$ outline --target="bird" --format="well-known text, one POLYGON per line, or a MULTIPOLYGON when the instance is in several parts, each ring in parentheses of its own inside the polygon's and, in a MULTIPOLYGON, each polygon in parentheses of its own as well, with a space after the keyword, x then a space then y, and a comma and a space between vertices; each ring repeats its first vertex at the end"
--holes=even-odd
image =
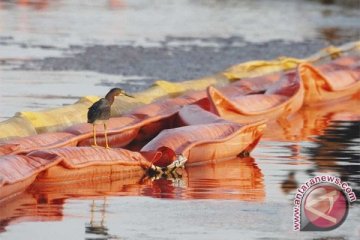
POLYGON ((134 97, 126 93, 123 89, 119 88, 113 88, 107 93, 105 97, 100 99, 96 102, 90 107, 89 107, 87 115, 87 122, 93 125, 93 130, 94 146, 98 146, 96 140, 96 127, 95 125, 99 124, 103 124, 104 126, 105 137, 106 149, 110 148, 108 144, 107 133, 107 122, 110 118, 111 114, 111 107, 113 103, 116 96, 125 96, 129 97, 134 98, 134 97))

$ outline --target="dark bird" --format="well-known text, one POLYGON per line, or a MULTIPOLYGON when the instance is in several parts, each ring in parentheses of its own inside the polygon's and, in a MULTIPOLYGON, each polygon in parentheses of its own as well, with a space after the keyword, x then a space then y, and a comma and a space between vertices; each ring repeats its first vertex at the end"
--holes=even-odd
POLYGON ((96 142, 96 124, 104 124, 105 138, 106 144, 106 148, 109 148, 108 144, 107 133, 107 120, 110 118, 111 114, 111 106, 114 102, 115 96, 125 96, 134 98, 134 97, 128 94, 123 90, 119 88, 113 88, 106 94, 105 98, 102 98, 93 104, 89 109, 87 114, 88 122, 89 123, 93 124, 93 128, 94 146, 98 146, 96 142))

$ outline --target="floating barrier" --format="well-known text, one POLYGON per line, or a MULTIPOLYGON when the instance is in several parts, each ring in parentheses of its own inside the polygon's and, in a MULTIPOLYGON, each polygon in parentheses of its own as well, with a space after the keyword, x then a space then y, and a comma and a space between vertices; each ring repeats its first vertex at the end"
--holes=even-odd
POLYGON ((24 153, 39 149, 43 149, 59 147, 68 146, 76 146, 77 142, 72 140, 75 136, 74 134, 62 132, 57 132, 53 133, 45 133, 41 134, 8 141, 4 144, 0 146, 0 155, 13 154, 24 154, 24 153))
MULTIPOLYGON (((33 135, 48 132, 61 131, 75 124, 86 122, 87 118, 87 111, 90 106, 100 98, 91 95, 80 99, 79 101, 72 105, 36 112, 20 112, 16 114, 16 116, 0 123, 0 142, 2 142, 20 137, 33 135)), ((185 81, 181 83, 173 83, 165 81, 156 81, 153 86, 146 90, 138 93, 133 94, 135 98, 117 98, 112 106, 111 113, 113 117, 119 116, 129 112, 134 109, 159 99, 179 96, 189 90, 204 90, 209 84, 213 84, 217 86, 222 86, 230 82, 223 76, 215 75, 210 77, 206 77, 201 79, 185 81)))
POLYGON ((143 147, 140 151, 149 151, 163 147, 166 147, 174 151, 174 155, 183 155, 187 160, 187 165, 191 165, 218 160, 230 159, 244 152, 249 153, 259 140, 265 127, 264 122, 260 122, 246 125, 242 125, 224 120, 215 116, 209 116, 209 113, 196 105, 192 105, 183 108, 187 115, 184 120, 184 113, 180 113, 183 122, 194 124, 192 125, 164 130, 152 140, 143 147))
POLYGON ((252 79, 244 79, 236 83, 222 89, 217 89, 211 86, 206 90, 209 98, 212 111, 223 118, 237 122, 246 123, 262 119, 275 119, 280 117, 286 117, 298 111, 303 105, 311 105, 325 103, 336 100, 337 101, 352 97, 360 92, 360 58, 357 56, 345 56, 328 63, 316 67, 308 63, 301 63, 296 70, 287 72, 282 74, 280 73, 252 79), (261 85, 266 86, 266 90, 261 88, 261 85), (250 80, 255 80, 253 84, 250 80))
MULTIPOLYGON (((263 134, 267 120, 273 119, 283 126, 288 119, 296 115, 303 105, 316 104, 358 96, 360 91, 359 56, 344 54, 338 50, 335 60, 317 66, 290 59, 282 60, 284 65, 277 65, 283 70, 289 69, 296 63, 295 69, 283 72, 274 73, 278 68, 266 68, 272 64, 265 65, 248 63, 245 68, 236 68, 236 76, 225 78, 226 73, 205 79, 185 82, 181 84, 158 81, 155 86, 147 90, 135 100, 117 100, 108 127, 109 144, 113 149, 102 148, 105 142, 103 126, 97 126, 99 147, 90 147, 93 143, 92 125, 83 123, 87 107, 97 98, 88 98, 80 100, 77 104, 45 112, 22 114, 17 115, 19 124, 23 118, 32 125, 38 134, 6 141, 0 147, 0 200, 22 191, 31 185, 42 184, 62 185, 82 181, 101 181, 105 179, 115 180, 141 177, 147 169, 162 173, 171 173, 176 167, 199 165, 248 155, 256 145, 263 134), (246 69, 251 77, 261 72, 270 74, 245 79, 240 73, 246 69), (74 119, 64 112, 77 112, 79 108, 83 110, 74 119), (128 101, 130 108, 116 107, 119 102, 128 101), (58 121, 54 120, 58 114, 66 115, 58 121), (225 85, 230 80, 241 78, 241 80, 225 85), (47 132, 55 129, 63 129, 56 132, 47 132), (210 81, 215 86, 207 86, 210 81), (261 66, 267 69, 260 72, 261 66), (119 111, 126 112, 119 116, 119 111)), ((313 61, 322 62, 322 56, 313 57, 313 61)), ((1 122, 0 128, 6 126, 1 122)))
MULTIPOLYGON (((210 161, 214 159, 229 159, 244 152, 250 152, 257 143, 265 126, 264 122, 246 125, 228 122, 214 115, 211 124, 206 116, 210 114, 198 105, 190 105, 182 109, 183 104, 196 102, 196 95, 200 98, 206 94, 192 94, 179 98, 166 100, 159 103, 152 104, 148 109, 140 108, 134 111, 131 116, 141 116, 143 120, 149 124, 149 128, 156 131, 151 122, 160 119, 165 119, 181 110, 185 111, 192 109, 193 114, 187 114, 185 118, 180 115, 175 117, 185 122, 194 124, 193 119, 202 116, 203 121, 195 125, 190 125, 161 131, 161 133, 142 148, 140 152, 136 152, 123 149, 107 149, 100 147, 82 147, 78 146, 80 138, 92 137, 83 126, 75 126, 66 132, 47 133, 15 140, 1 146, 4 156, 0 157, 0 176, 4 176, 0 186, 3 190, 0 197, 8 196, 24 189, 34 182, 36 176, 44 182, 62 184, 74 181, 82 181, 87 179, 108 178, 115 179, 138 176, 144 173, 144 169, 150 169, 153 165, 165 167, 177 160, 179 155, 185 158, 190 165, 210 161), (11 171, 17 171, 16 175, 11 176, 11 171), (152 117, 158 117, 150 121, 145 121, 152 117), (207 154, 203 154, 206 149, 207 154)), ((126 126, 116 130, 119 125, 110 122, 109 134, 127 134, 126 126)), ((111 121, 118 121, 129 117, 112 118, 111 121)))
MULTIPOLYGON (((177 98, 164 100, 138 108, 125 116, 110 118, 108 125, 108 134, 110 147, 121 147, 125 146, 136 138, 139 142, 153 137, 164 128, 170 127, 171 123, 171 118, 180 110, 182 106, 196 102, 206 97, 205 92, 196 92, 177 98)), ((9 154, 22 154, 36 150, 72 146, 91 146, 93 143, 92 125, 85 123, 81 123, 66 129, 62 132, 40 134, 9 141, 0 146, 0 155, 9 154)), ((98 142, 99 146, 105 146, 104 132, 103 125, 97 126, 98 138, 98 142)))
POLYGON ((299 75, 294 72, 290 72, 283 75, 276 83, 271 86, 262 94, 255 94, 234 96, 229 98, 213 87, 209 87, 207 91, 211 105, 211 109, 218 115, 225 119, 231 120, 237 122, 246 123, 256 121, 263 119, 270 119, 277 118, 281 116, 286 117, 291 114, 292 114, 300 109, 303 103, 304 89, 302 81, 299 79, 299 75))
POLYGON ((0 199, 8 197, 14 194, 22 191, 30 185, 34 181, 36 177, 39 173, 52 165, 57 164, 57 162, 50 161, 42 158, 32 157, 21 155, 9 155, 5 156, 1 156, 0 159, 0 199))
POLYGON ((74 104, 58 108, 37 112, 20 112, 15 115, 17 116, 26 119, 31 122, 35 129, 37 133, 42 133, 54 131, 65 127, 70 126, 78 122, 83 122, 87 120, 87 109, 95 102, 100 98, 97 97, 84 97, 74 104))
POLYGON ((358 42, 351 42, 338 47, 332 46, 327 47, 312 55, 307 58, 305 62, 310 62, 316 65, 323 64, 336 59, 340 57, 349 56, 359 56, 360 52, 360 41, 356 41, 358 42))
POLYGON ((304 99, 306 105, 313 104, 317 104, 351 97, 360 91, 360 57, 342 57, 328 64, 317 67, 304 63, 299 66, 299 74, 303 82, 306 89, 304 99))
MULTIPOLYGON (((153 86, 146 90, 138 93, 132 94, 137 98, 133 99, 116 99, 112 107, 112 116, 119 116, 130 111, 135 108, 162 98, 175 97, 189 90, 203 90, 210 85, 218 87, 226 85, 231 81, 252 77, 262 76, 276 72, 290 70, 295 68, 301 63, 307 62, 316 64, 326 63, 341 56, 360 55, 360 42, 352 42, 339 47, 330 46, 305 59, 301 59, 281 57, 277 59, 269 61, 252 61, 239 64, 229 68, 217 74, 200 79, 194 80, 184 81, 180 83, 173 83, 165 81, 156 81, 153 86)), ((97 97, 85 97, 78 102, 72 105, 38 112, 21 112, 14 117, 0 123, 0 141, 3 142, 18 137, 29 136, 41 133, 55 131, 60 131, 74 124, 86 121, 87 108, 99 98, 97 97), (23 127, 19 128, 19 121, 23 127)))
POLYGON ((225 70, 224 73, 225 76, 232 81, 234 81, 245 78, 250 78, 257 77, 276 72, 279 72, 293 69, 301 63, 306 60, 297 59, 293 58, 282 57, 271 61, 250 61, 242 64, 236 65, 225 70))
POLYGON ((17 138, 22 137, 29 136, 37 134, 36 130, 30 121, 22 117, 14 116, 0 123, 0 139, 3 143, 4 142, 8 140, 17 138))
POLYGON ((360 41, 358 42, 353 42, 345 44, 339 47, 330 46, 321 50, 313 55, 309 56, 308 58, 302 59, 293 58, 285 57, 280 57, 271 61, 251 61, 239 64, 226 69, 223 73, 229 80, 234 81, 245 78, 262 76, 271 73, 285 71, 293 69, 301 63, 305 63, 306 62, 315 64, 319 64, 326 63, 337 58, 344 56, 353 55, 353 54, 358 55, 360 54, 360 41))
POLYGON ((65 147, 31 151, 25 155, 5 155, 0 158, 0 187, 2 190, 0 194, 0 199, 23 190, 29 186, 35 179, 37 175, 48 183, 66 184, 67 182, 80 181, 91 179, 104 178, 116 179, 130 177, 144 174, 144 169, 148 169, 155 164, 159 166, 166 166, 177 160, 178 155, 184 156, 189 159, 189 163, 204 161, 210 161, 215 157, 220 159, 229 158, 237 155, 244 151, 250 151, 256 144, 261 135, 264 127, 263 123, 242 126, 238 124, 226 122, 227 123, 218 123, 211 125, 196 125, 196 132, 193 126, 173 129, 175 132, 168 132, 164 131, 151 141, 139 152, 130 151, 125 149, 107 149, 100 147, 65 147), (206 148, 208 153, 205 156, 203 153, 206 148), (160 142, 165 139, 166 145, 160 142), (208 151, 210 147, 213 151, 208 151))

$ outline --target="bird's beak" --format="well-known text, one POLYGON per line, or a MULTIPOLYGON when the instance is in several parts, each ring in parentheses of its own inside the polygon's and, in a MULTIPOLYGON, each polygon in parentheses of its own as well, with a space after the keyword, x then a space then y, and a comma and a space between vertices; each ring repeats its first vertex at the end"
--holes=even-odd
POLYGON ((124 92, 123 95, 131 98, 135 98, 135 97, 124 92))

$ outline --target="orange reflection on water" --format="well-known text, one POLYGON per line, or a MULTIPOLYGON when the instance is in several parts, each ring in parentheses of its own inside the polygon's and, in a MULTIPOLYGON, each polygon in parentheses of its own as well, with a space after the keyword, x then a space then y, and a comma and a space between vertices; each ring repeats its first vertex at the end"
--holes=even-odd
POLYGON ((45 198, 41 194, 37 195, 27 192, 23 192, 15 198, 0 204, 0 232, 6 231, 5 227, 11 224, 16 224, 22 222, 51 221, 62 221, 64 200, 62 199, 54 199, 50 200, 45 198))
POLYGON ((135 186, 128 186, 126 191, 142 195, 160 198, 185 199, 228 199, 250 201, 263 201, 265 198, 265 193, 263 179, 263 174, 253 158, 248 157, 246 158, 237 158, 230 160, 189 167, 181 173, 181 178, 177 178, 152 180, 148 179, 143 181, 143 184, 135 186))
POLYGON ((46 184, 42 181, 36 181, 24 192, 15 197, 0 203, 0 232, 5 231, 5 227, 10 224, 14 224, 25 221, 35 222, 36 221, 59 221, 63 219, 63 212, 65 201, 68 199, 94 199, 103 198, 103 196, 125 195, 123 191, 125 184, 137 184, 140 180, 140 176, 128 179, 123 179, 118 181, 104 180, 99 181, 89 178, 89 181, 85 182, 60 182, 57 184, 46 184))
POLYGON ((0 232, 5 231, 5 227, 9 225, 24 221, 57 221, 62 220, 64 214, 63 211, 64 205, 67 199, 98 199, 107 196, 150 196, 158 198, 183 199, 232 199, 248 201, 255 201, 259 202, 264 201, 265 195, 263 175, 252 157, 246 158, 237 158, 212 164, 191 167, 182 171, 181 176, 175 178, 167 179, 163 178, 155 180, 137 177, 115 181, 108 180, 96 181, 89 179, 89 182, 74 183, 44 184, 44 181, 36 181, 23 193, 6 202, 0 203, 0 232))
MULTIPOLYGON (((360 121, 360 98, 356 95, 354 98, 344 101, 335 102, 319 106, 309 107, 304 107, 288 119, 280 119, 269 123, 262 139, 264 142, 268 141, 275 144, 263 145, 263 149, 268 147, 281 146, 282 149, 287 149, 290 154, 283 157, 279 156, 278 159, 283 159, 287 161, 285 165, 304 165, 300 168, 296 167, 290 170, 280 185, 282 191, 286 194, 292 194, 299 184, 298 179, 307 179, 303 176, 313 177, 315 174, 322 173, 335 175, 355 186, 359 184, 353 179, 357 179, 358 171, 356 167, 354 168, 358 163, 358 157, 355 148, 359 134, 358 122, 360 121), (314 142, 317 144, 307 144, 304 142, 314 142), (282 146, 277 142, 285 142, 282 146), (291 159, 296 161, 288 161, 291 159)), ((264 153, 261 157, 267 158, 264 153)), ((275 151, 274 154, 279 154, 275 151)))
POLYGON ((268 123, 262 139, 280 141, 305 141, 303 140, 311 141, 313 136, 321 136, 329 125, 331 121, 360 121, 360 98, 354 97, 353 99, 335 103, 330 103, 319 106, 310 106, 304 107, 287 119, 282 119, 280 118, 275 121, 272 121, 268 123))
POLYGON ((265 194, 263 178, 263 174, 253 158, 248 157, 246 158, 238 158, 228 161, 220 162, 213 164, 202 165, 188 169, 188 194, 189 198, 233 199, 249 201, 263 201, 265 198, 265 194))
POLYGON ((21 6, 31 7, 36 10, 44 10, 48 8, 49 6, 49 1, 47 0, 19 0, 15 3, 21 6))

